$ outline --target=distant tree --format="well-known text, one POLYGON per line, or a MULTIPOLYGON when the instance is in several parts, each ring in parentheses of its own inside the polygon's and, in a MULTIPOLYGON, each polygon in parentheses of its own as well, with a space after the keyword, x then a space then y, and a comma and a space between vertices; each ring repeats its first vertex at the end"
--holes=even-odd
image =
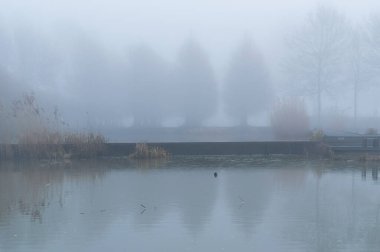
POLYGON ((69 80, 71 84, 68 91, 72 92, 81 97, 85 96, 90 100, 93 98, 97 98, 102 95, 107 88, 109 77, 109 62, 110 62, 105 49, 96 39, 92 38, 86 33, 78 34, 79 30, 70 35, 75 43, 68 45, 68 50, 69 80))
POLYGON ((349 34, 349 26, 345 18, 338 12, 334 9, 320 6, 308 16, 304 25, 291 36, 288 42, 288 47, 289 53, 285 63, 285 70, 290 76, 290 81, 303 93, 317 96, 318 123, 320 124, 322 101, 322 95, 330 89, 342 78, 344 58, 344 54, 347 50, 349 34))
POLYGON ((10 122, 9 118, 10 118, 9 108, 13 99, 16 97, 17 89, 18 87, 16 83, 6 71, 0 66, 0 143, 3 143, 11 138, 10 130, 14 127, 10 126, 10 122))
POLYGON ((196 41, 192 40, 187 40, 179 51, 177 66, 175 70, 175 80, 177 97, 173 97, 178 101, 178 106, 180 113, 185 119, 185 126, 192 127, 201 126, 204 120, 212 116, 216 112, 218 92, 217 86, 212 67, 207 56, 196 41))
POLYGON ((21 93, 20 89, 21 85, 15 81, 12 75, 11 75, 0 66, 0 104, 1 102, 4 106, 4 103, 9 103, 14 99, 21 93))
POLYGON ((367 36, 370 47, 369 49, 370 51, 368 61, 370 64, 374 69, 375 70, 380 71, 380 15, 375 15, 370 18, 368 25, 368 31, 367 36))
MULTIPOLYGON (((16 65, 16 61, 22 61, 19 59, 20 53, 17 49, 17 42, 15 38, 14 33, 15 33, 11 27, 7 26, 0 22, 0 101, 3 106, 11 101, 17 97, 23 92, 29 91, 26 86, 23 80, 23 74, 17 69, 16 65)), ((34 66, 30 66, 31 69, 34 66)))
POLYGON ((124 87, 121 86, 121 67, 124 67, 123 71, 125 72, 125 66, 117 60, 112 55, 99 41, 83 31, 74 29, 67 33, 67 37, 70 38, 70 43, 66 43, 67 49, 66 56, 64 54, 66 71, 65 76, 65 90, 68 98, 64 107, 69 114, 71 121, 76 121, 83 124, 87 121, 86 127, 91 127, 102 128, 108 126, 122 116, 122 107, 125 113, 126 105, 124 101, 126 96, 125 91, 120 89, 125 88, 125 77, 124 80, 124 87), (88 117, 84 121, 84 116, 88 117))
POLYGON ((363 89, 368 87, 370 82, 373 77, 373 72, 370 67, 369 61, 370 49, 365 33, 362 32, 362 29, 357 27, 357 28, 352 30, 352 33, 348 50, 347 71, 348 82, 352 84, 354 99, 353 98, 354 112, 354 127, 357 131, 357 127, 358 95, 363 89))
POLYGON ((16 27, 14 33, 14 64, 12 72, 21 82, 25 83, 33 89, 36 90, 53 90, 57 87, 55 85, 58 77, 58 73, 60 66, 60 60, 53 46, 49 42, 46 36, 44 36, 38 31, 27 25, 21 25, 16 27))
POLYGON ((240 46, 231 59, 225 80, 225 88, 224 97, 227 113, 231 116, 237 118, 242 126, 246 126, 248 122, 247 123, 248 116, 257 114, 269 107, 272 99, 272 88, 269 73, 262 56, 253 46, 251 41, 247 39, 240 46))
POLYGON ((11 69, 8 69, 11 65, 13 49, 12 44, 12 38, 8 29, 1 23, 0 24, 0 66, 4 71, 8 71, 11 69))
POLYGON ((380 73, 380 14, 371 17, 368 23, 368 27, 365 39, 366 43, 367 41, 369 46, 368 49, 367 56, 366 60, 370 67, 371 71, 371 78, 374 80, 379 81, 380 73))
POLYGON ((128 91, 127 96, 129 109, 131 110, 134 118, 134 123, 136 127, 155 127, 160 126, 163 115, 163 107, 167 100, 166 94, 169 92, 166 88, 168 77, 168 70, 166 64, 163 59, 158 56, 151 48, 144 46, 138 46, 129 54, 128 69, 128 91))

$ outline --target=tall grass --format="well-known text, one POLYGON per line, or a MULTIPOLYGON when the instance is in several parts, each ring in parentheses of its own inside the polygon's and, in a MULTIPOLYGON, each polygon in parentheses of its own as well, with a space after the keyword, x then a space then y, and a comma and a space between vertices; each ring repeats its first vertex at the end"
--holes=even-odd
POLYGON ((0 138, 0 159, 24 158, 47 159, 82 158, 89 158, 98 156, 102 154, 105 148, 106 139, 103 135, 92 133, 74 133, 67 130, 61 130, 61 120, 56 107, 52 116, 46 115, 45 110, 39 106, 33 94, 26 94, 19 100, 13 102, 11 110, 6 113, 1 113, 7 115, 7 120, 1 120, 0 125, 1 133, 6 132, 7 138, 0 138))
POLYGON ((99 134, 89 133, 64 133, 44 131, 40 133, 27 134, 22 137, 18 145, 18 152, 21 158, 53 159, 84 158, 93 158, 102 155, 105 149, 105 145, 106 141, 105 137, 99 134))
POLYGON ((137 143, 135 149, 134 153, 132 153, 129 157, 133 159, 165 159, 169 157, 169 153, 164 149, 162 147, 156 146, 150 146, 144 143, 137 143))
POLYGON ((103 154, 105 150, 105 144, 107 141, 105 137, 101 134, 87 133, 70 133, 65 135, 64 136, 64 144, 70 146, 72 152, 69 154, 73 157, 82 158, 96 157, 103 154))

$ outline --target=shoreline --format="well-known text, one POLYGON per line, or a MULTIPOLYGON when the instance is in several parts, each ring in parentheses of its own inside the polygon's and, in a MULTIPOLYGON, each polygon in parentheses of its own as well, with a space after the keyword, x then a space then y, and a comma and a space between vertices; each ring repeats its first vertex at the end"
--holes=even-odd
MULTIPOLYGON (((348 152, 334 151, 327 145, 319 141, 261 141, 259 142, 180 142, 158 143, 144 143, 148 146, 153 147, 158 147, 168 152, 170 156, 233 156, 254 155, 266 157, 267 156, 294 156, 304 158, 321 158, 335 160, 348 160, 353 159, 361 161, 380 161, 380 153, 367 151, 352 151, 348 152)), ((111 158, 123 158, 128 157, 136 151, 136 143, 104 143, 95 147, 86 145, 80 146, 72 144, 41 144, 37 145, 9 144, 0 144, 0 160, 37 159, 47 159, 56 160, 111 158)))

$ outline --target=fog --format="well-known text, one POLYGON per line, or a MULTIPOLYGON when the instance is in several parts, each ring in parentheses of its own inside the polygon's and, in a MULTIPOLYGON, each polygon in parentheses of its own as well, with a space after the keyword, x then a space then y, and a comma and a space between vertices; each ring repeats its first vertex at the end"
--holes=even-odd
MULTIPOLYGON (((1 137, 10 125, 31 124, 27 119, 15 120, 15 110, 21 110, 16 101, 25 106, 25 97, 33 97, 33 111, 56 127, 78 130, 89 130, 102 132, 114 141, 123 139, 123 132, 146 128, 153 129, 165 128, 178 129, 253 127, 262 138, 274 139, 271 128, 276 128, 275 122, 295 129, 293 124, 282 121, 308 120, 300 123, 310 130, 322 128, 326 131, 343 132, 364 132, 370 128, 378 129, 380 125, 378 94, 380 55, 380 3, 374 0, 356 1, 319 1, 293 0, 282 2, 277 0, 261 1, 196 0, 192 1, 159 0, 155 1, 87 0, 76 1, 66 0, 1 0, 0 5, 0 99, 1 137)), ((136 140, 153 140, 145 135, 136 140)))

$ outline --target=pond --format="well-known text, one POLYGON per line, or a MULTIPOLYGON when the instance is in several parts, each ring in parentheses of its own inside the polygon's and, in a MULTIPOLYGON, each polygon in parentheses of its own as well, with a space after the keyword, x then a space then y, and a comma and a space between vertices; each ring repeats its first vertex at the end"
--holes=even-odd
POLYGON ((92 251, 262 251, 380 251, 380 185, 378 181, 378 165, 351 162, 313 161, 280 157, 264 159, 252 156, 204 156, 200 157, 175 157, 168 161, 136 162, 120 159, 115 160, 81 161, 54 164, 45 162, 0 163, 0 251, 92 251))

